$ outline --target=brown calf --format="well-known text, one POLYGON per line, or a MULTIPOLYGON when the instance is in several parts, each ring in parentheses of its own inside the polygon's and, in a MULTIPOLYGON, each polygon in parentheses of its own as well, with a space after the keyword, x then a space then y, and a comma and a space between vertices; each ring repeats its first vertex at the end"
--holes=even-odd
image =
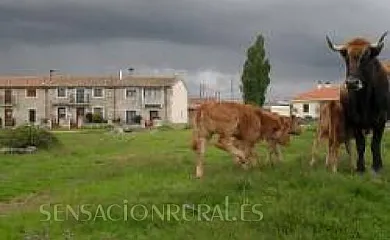
POLYGON ((339 155, 339 149, 341 144, 345 143, 346 150, 349 156, 349 160, 351 168, 354 169, 353 161, 350 150, 350 141, 352 137, 350 133, 345 128, 345 123, 342 105, 339 100, 330 101, 321 103, 320 108, 320 117, 318 123, 316 135, 313 143, 312 150, 312 159, 309 165, 313 166, 317 159, 317 149, 320 142, 327 140, 327 144, 326 167, 329 167, 330 164, 333 172, 337 172, 338 159, 339 155))
POLYGON ((267 140, 276 142, 284 145, 288 143, 290 139, 288 132, 291 130, 283 127, 281 118, 265 111, 260 108, 251 105, 228 102, 209 102, 201 105, 198 109, 194 118, 193 140, 192 147, 197 154, 196 177, 203 177, 204 154, 206 149, 206 144, 214 134, 218 134, 219 138, 215 146, 232 154, 236 163, 248 163, 248 158, 255 155, 253 149, 256 143, 260 140, 267 140))

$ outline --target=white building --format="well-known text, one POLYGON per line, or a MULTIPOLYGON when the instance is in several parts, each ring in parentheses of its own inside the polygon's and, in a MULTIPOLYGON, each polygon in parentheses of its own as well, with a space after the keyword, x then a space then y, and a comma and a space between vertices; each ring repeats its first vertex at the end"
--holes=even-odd
POLYGON ((263 108, 268 110, 271 112, 276 113, 283 116, 290 116, 291 114, 291 105, 289 102, 279 101, 278 102, 272 103, 268 103, 263 106, 263 108))
POLYGON ((294 112, 297 117, 306 118, 317 119, 319 116, 319 108, 320 102, 324 101, 337 100, 339 99, 339 93, 340 89, 338 84, 333 84, 327 83, 325 84, 319 83, 316 88, 306 92, 304 92, 298 95, 291 100, 293 114, 294 112))

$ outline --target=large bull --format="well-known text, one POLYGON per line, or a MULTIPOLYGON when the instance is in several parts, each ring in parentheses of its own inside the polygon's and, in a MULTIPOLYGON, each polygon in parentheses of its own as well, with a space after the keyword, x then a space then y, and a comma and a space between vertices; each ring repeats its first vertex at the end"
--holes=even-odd
POLYGON ((332 43, 328 36, 326 36, 327 43, 330 49, 336 52, 340 53, 345 62, 346 68, 345 84, 348 92, 345 97, 340 99, 343 106, 346 126, 352 131, 356 142, 356 146, 358 154, 357 165, 357 172, 362 173, 365 171, 365 159, 364 159, 366 140, 365 133, 369 131, 373 133, 371 145, 372 159, 373 157, 372 168, 375 174, 383 167, 381 152, 381 143, 387 119, 389 104, 388 98, 389 92, 389 87, 386 70, 377 58, 384 46, 384 40, 388 32, 386 31, 380 37, 376 43, 371 43, 363 38, 355 38, 343 45, 336 45, 332 43))

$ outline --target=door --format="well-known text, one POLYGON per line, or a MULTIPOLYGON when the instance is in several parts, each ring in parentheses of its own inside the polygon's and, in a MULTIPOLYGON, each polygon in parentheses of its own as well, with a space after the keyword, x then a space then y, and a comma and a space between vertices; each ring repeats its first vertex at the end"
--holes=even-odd
POLYGON ((65 119, 66 117, 66 108, 64 107, 59 107, 57 110, 57 122, 59 123, 61 119, 65 119))
POLYGON ((76 103, 84 103, 84 89, 82 88, 77 88, 76 91, 76 103))
POLYGON ((4 104, 11 104, 12 102, 12 89, 5 89, 5 91, 4 104))
POLYGON ((135 123, 134 119, 136 115, 136 111, 126 111, 126 123, 129 124, 133 124, 135 123))
POLYGON ((14 125, 13 116, 13 112, 12 108, 5 108, 4 117, 5 115, 4 124, 6 126, 12 126, 14 125))
POLYGON ((34 109, 29 109, 29 122, 31 123, 35 123, 36 121, 36 110, 34 109))
POLYGON ((76 111, 76 122, 79 127, 80 120, 81 121, 85 120, 84 119, 85 112, 85 108, 77 108, 76 111))

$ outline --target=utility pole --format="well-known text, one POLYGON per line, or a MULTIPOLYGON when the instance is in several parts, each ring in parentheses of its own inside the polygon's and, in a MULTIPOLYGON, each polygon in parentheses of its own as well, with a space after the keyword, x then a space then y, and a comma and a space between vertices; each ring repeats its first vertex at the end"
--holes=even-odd
POLYGON ((230 82, 232 83, 230 84, 231 86, 230 85, 231 89, 231 100, 233 100, 233 77, 230 82))
POLYGON ((202 98, 202 85, 203 87, 202 81, 200 81, 199 90, 199 98, 202 98))

